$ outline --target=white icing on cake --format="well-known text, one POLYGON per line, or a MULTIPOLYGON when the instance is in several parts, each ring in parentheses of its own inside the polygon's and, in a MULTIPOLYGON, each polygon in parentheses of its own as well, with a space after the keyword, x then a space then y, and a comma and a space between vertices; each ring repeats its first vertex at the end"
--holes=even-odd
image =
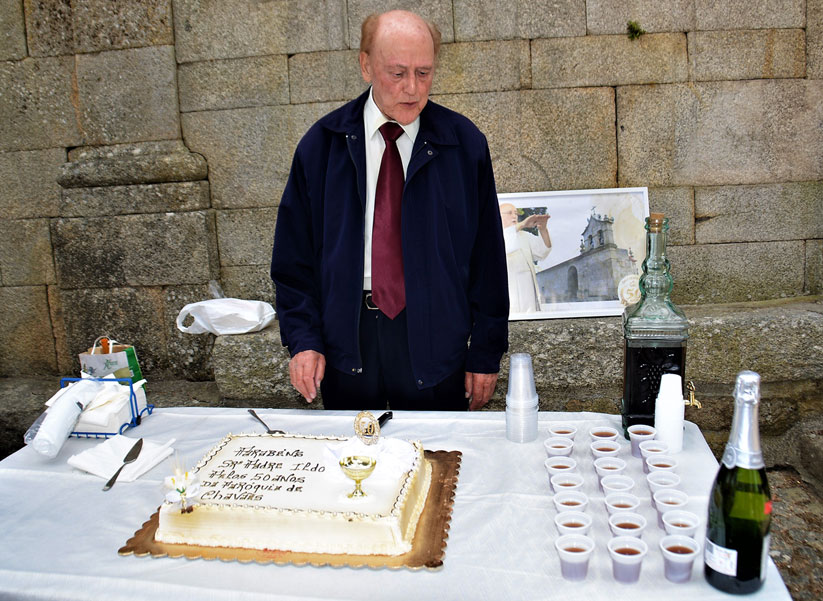
POLYGON ((213 546, 287 550, 299 552, 396 555, 408 552, 428 493, 431 477, 431 467, 419 442, 409 443, 394 439, 381 441, 389 451, 382 461, 378 455, 378 469, 361 484, 367 495, 364 499, 347 498, 355 483, 341 473, 335 453, 346 446, 346 438, 296 435, 271 435, 253 433, 227 436, 204 457, 193 472, 201 480, 201 496, 189 513, 181 512, 180 505, 167 502, 162 505, 155 539, 161 542, 213 546))

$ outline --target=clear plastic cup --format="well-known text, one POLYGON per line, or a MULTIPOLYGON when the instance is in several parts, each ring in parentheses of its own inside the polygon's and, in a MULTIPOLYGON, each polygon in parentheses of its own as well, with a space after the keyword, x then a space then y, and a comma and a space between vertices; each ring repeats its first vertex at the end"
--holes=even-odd
POLYGON ((577 432, 577 427, 569 424, 554 424, 549 427, 549 431, 550 435, 554 437, 558 437, 574 439, 577 432))
POLYGON ((647 440, 653 440, 656 436, 656 430, 654 427, 643 424, 635 424, 627 429, 631 443, 631 452, 632 456, 639 458, 641 457, 640 448, 640 443, 647 440))
POLYGON ((555 493, 572 490, 580 490, 584 484, 584 478, 579 473, 575 473, 564 473, 552 475, 550 479, 551 486, 555 493))
POLYGON ((639 538, 627 536, 619 536, 610 539, 607 546, 612 560, 613 576, 616 581, 623 583, 633 583, 638 581, 643 561, 648 552, 648 545, 639 538))
POLYGON ((611 531, 614 536, 629 536, 641 538, 648 521, 642 515, 632 512, 618 512, 610 515, 608 520, 611 531))
POLYGON ((688 495, 684 492, 677 489, 662 489, 653 494, 654 505, 658 513, 658 525, 661 529, 665 528, 662 517, 666 512, 674 510, 683 510, 689 501, 688 495))
POLYGON ((570 457, 550 457, 544 461, 544 464, 550 475, 550 476, 558 474, 577 472, 577 461, 570 457))
POLYGON ((610 475, 601 479, 601 488, 606 495, 616 492, 630 492, 633 488, 635 484, 633 479, 624 475, 610 475))
POLYGON ((574 444, 572 439, 560 437, 550 437, 544 441, 544 447, 548 456, 568 456, 572 453, 574 444))
POLYGON ((653 454, 646 459, 646 463, 648 468, 648 473, 659 471, 674 472, 678 466, 678 462, 675 458, 668 455, 660 454, 653 454))
POLYGON ((527 353, 516 353, 511 355, 508 384, 508 390, 506 398, 507 406, 514 408, 523 408, 536 406, 538 402, 533 373, 533 368, 531 356, 527 353))
POLYGON ((611 440, 595 440, 590 445, 591 451, 595 458, 608 457, 616 457, 620 449, 620 445, 618 442, 611 440))
POLYGON ((662 519, 666 533, 670 535, 679 535, 693 538, 700 524, 700 519, 698 515, 692 512, 684 510, 671 510, 662 513, 662 519))
POLYGON ((656 508, 653 498, 654 493, 660 490, 668 488, 675 488, 680 485, 681 480, 679 476, 673 472, 659 471, 647 474, 646 478, 652 498, 652 506, 656 508))
POLYGON ((558 512, 576 511, 585 512, 588 505, 588 497, 586 494, 579 491, 565 491, 554 495, 553 500, 556 508, 558 512))
POLYGON ((589 561, 594 549, 594 541, 587 536, 571 534, 558 537, 555 541, 555 547, 560 558, 562 577, 568 580, 575 581, 585 580, 587 574, 589 561))
POLYGON ((668 452, 668 446, 665 442, 657 440, 648 440, 640 443, 639 445, 644 473, 649 473, 648 466, 646 461, 649 456, 656 454, 664 454, 668 452))
POLYGON ((619 433, 616 428, 609 426, 598 426, 590 428, 589 433, 592 441, 605 440, 609 440, 613 441, 617 439, 619 433))
POLYGON ((668 535, 661 538, 659 544, 664 560, 664 572, 666 579, 677 584, 690 580, 694 561, 699 556, 701 545, 691 537, 680 535, 668 535))
POLYGON ((625 471, 627 464, 625 460, 617 457, 601 457, 595 459, 593 463, 597 474, 600 479, 610 475, 620 475, 625 471))
POLYGON ((606 495, 605 500, 606 507, 609 515, 620 512, 636 512, 640 504, 639 498, 635 494, 624 492, 614 492, 606 495))
POLYGON ((556 514, 554 520, 556 526, 560 535, 570 534, 587 535, 591 528, 593 522, 592 517, 585 513, 580 511, 564 511, 556 514))

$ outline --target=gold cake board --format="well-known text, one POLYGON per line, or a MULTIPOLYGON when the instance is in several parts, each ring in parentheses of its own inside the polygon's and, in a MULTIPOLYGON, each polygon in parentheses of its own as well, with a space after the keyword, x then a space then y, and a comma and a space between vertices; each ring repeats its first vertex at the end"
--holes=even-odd
POLYGON ((153 540, 159 522, 159 511, 154 513, 117 553, 127 555, 199 559, 219 559, 229 561, 303 565, 384 568, 437 569, 442 567, 461 459, 461 451, 435 451, 425 451, 425 456, 432 465, 432 476, 430 489, 409 553, 397 556, 306 553, 288 551, 204 546, 164 543, 153 540))

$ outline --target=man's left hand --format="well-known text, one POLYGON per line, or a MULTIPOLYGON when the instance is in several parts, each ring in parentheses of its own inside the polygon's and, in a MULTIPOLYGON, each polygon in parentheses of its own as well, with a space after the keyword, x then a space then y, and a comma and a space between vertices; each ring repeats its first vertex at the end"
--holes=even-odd
POLYGON ((487 404, 493 395, 498 377, 497 373, 490 374, 466 372, 465 377, 465 382, 466 398, 470 399, 469 411, 473 411, 478 410, 487 404))

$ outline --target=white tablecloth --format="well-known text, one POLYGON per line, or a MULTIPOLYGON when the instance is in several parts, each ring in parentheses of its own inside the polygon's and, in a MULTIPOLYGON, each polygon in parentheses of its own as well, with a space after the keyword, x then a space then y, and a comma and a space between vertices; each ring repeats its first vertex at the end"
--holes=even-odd
MULTIPOLYGON (((639 583, 630 586, 614 582, 605 542, 608 537, 606 514, 588 447, 588 428, 595 425, 619 426, 619 416, 587 413, 540 413, 539 439, 522 445, 506 441, 504 413, 453 413, 397 412, 384 429, 384 435, 421 440, 427 449, 461 450, 463 455, 444 566, 440 571, 380 570, 303 566, 299 567, 198 560, 121 556, 116 553, 161 503, 164 492, 161 480, 170 473, 169 463, 161 464, 133 483, 117 483, 109 492, 102 492, 103 480, 69 468, 67 458, 99 441, 70 439, 55 460, 46 461, 27 447, 0 462, 0 599, 156 599, 165 601, 247 599, 327 599, 550 600, 627 598, 658 601, 730 599, 704 582, 701 561, 696 562, 691 582, 674 586, 663 578, 663 560, 656 546, 663 532, 658 529, 639 461, 631 457, 628 442, 621 438, 620 456, 629 461, 628 474, 636 480, 635 490, 642 500, 641 511, 650 522, 644 537, 651 550, 644 562, 639 583), (596 547, 585 583, 563 581, 553 543, 557 535, 551 491, 543 464, 549 424, 574 422, 579 428, 574 456, 580 464, 597 530, 596 547)), ((161 442, 176 437, 175 448, 191 467, 227 432, 260 431, 260 427, 243 409, 161 408, 126 435, 161 442)), ((705 520, 707 495, 718 466, 696 425, 687 422, 684 450, 678 457, 683 490, 691 495, 689 508, 705 520)), ((263 410, 259 412, 272 428, 311 434, 351 435, 353 412, 263 410)), ((752 599, 791 600, 773 561, 769 560, 766 584, 752 599)))

